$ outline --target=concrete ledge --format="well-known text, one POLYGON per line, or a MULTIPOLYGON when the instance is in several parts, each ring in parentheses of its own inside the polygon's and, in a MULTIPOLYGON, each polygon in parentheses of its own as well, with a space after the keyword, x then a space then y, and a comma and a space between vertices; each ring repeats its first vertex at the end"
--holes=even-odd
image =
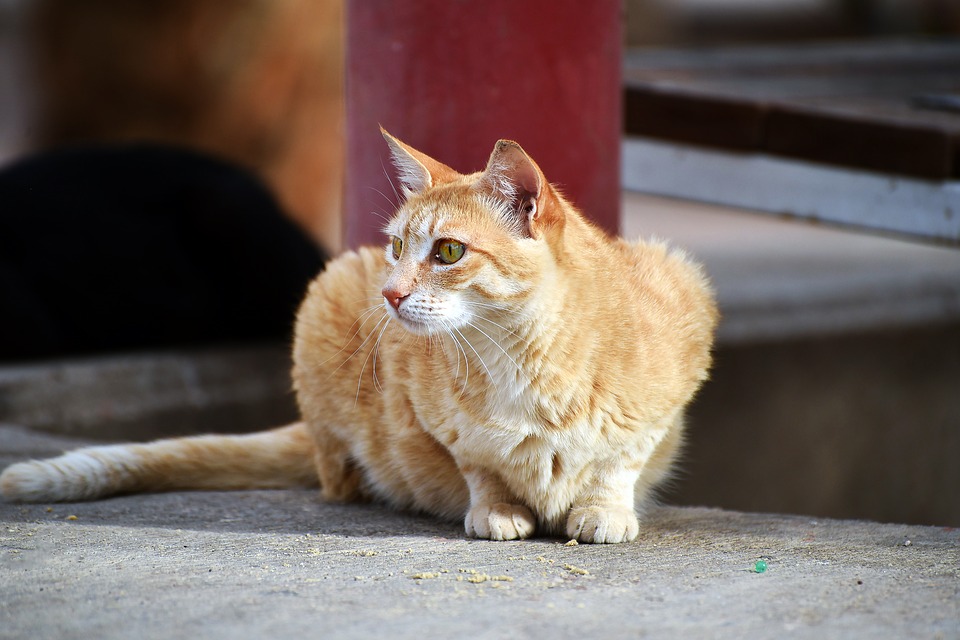
POLYGON ((960 254, 958 250, 825 227, 794 220, 784 220, 727 207, 627 192, 623 196, 623 233, 626 238, 658 236, 688 250, 705 265, 715 285, 722 316, 717 339, 724 345, 758 343, 877 330, 957 323, 960 319, 960 254))
POLYGON ((255 345, 105 356, 0 367, 0 422, 10 422, 59 433, 102 438, 145 439, 187 433, 221 431, 240 432, 260 429, 294 420, 297 414, 291 387, 289 347, 279 344, 255 345))
MULTIPOLYGON (((956 637, 960 632, 957 586, 960 582, 960 530, 753 514, 696 508, 660 508, 648 514, 638 540, 628 545, 566 546, 564 540, 544 539, 499 543, 465 539, 461 527, 370 505, 322 504, 312 491, 145 494, 77 505, 0 505, 0 615, 3 637, 138 638, 381 637, 408 638, 467 636, 481 638, 683 637, 739 639, 743 637, 851 638, 956 637), (761 558, 768 564, 765 574, 751 570, 761 558)), ((0 426, 0 442, 6 443, 0 465, 31 455, 47 455, 80 442, 0 426)))
POLYGON ((878 230, 914 238, 939 241, 956 246, 960 241, 960 181, 920 179, 853 169, 846 169, 757 153, 722 152, 696 146, 663 142, 651 139, 627 137, 623 144, 622 185, 628 189, 772 213, 830 222, 841 225, 859 227, 861 232, 878 230))

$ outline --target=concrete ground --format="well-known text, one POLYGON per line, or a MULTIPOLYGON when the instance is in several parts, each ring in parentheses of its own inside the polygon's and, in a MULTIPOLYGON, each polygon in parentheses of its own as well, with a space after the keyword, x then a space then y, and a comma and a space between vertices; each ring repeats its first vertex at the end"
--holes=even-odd
MULTIPOLYGON (((960 638, 960 530, 731 512, 711 509, 664 507, 650 512, 636 542, 624 545, 569 546, 559 539, 495 542, 466 539, 460 526, 370 505, 322 504, 312 490, 220 493, 182 493, 133 496, 80 504, 0 505, 0 638, 140 638, 373 637, 578 638, 582 637, 721 638, 960 638), (765 573, 754 571, 758 559, 767 563, 765 573)), ((84 442, 0 424, 0 466, 28 457, 49 456, 84 442)))

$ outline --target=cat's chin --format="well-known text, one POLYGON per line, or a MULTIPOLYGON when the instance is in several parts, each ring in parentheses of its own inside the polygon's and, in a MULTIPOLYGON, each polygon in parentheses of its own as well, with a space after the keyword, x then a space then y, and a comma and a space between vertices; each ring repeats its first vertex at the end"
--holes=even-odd
POLYGON ((430 336, 449 332, 452 323, 447 323, 432 321, 426 321, 409 318, 403 313, 388 307, 387 312, 390 319, 398 324, 406 331, 415 335, 430 336))
POLYGON ((415 335, 430 336, 442 331, 441 328, 432 324, 405 318, 396 314, 392 314, 392 318, 406 331, 415 335))

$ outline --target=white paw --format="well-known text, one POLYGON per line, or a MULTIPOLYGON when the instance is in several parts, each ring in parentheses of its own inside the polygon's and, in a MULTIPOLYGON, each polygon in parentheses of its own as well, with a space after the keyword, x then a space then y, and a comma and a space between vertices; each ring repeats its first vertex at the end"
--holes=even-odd
POLYGON ((532 535, 535 529, 536 521, 531 510, 524 506, 502 503, 489 505, 484 504, 471 507, 465 519, 465 528, 467 535, 474 537, 495 540, 504 540, 523 539, 532 535))
POLYGON ((567 520, 567 535, 571 538, 587 543, 618 543, 631 541, 635 539, 639 530, 638 520, 633 510, 621 507, 611 507, 585 506, 572 509, 567 520))

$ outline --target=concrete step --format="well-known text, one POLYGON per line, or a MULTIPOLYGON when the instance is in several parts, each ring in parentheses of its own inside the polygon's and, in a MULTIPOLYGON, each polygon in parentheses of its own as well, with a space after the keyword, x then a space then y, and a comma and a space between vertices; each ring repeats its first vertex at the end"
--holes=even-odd
POLYGON ((144 440, 181 434, 216 431, 245 432, 296 420, 297 414, 290 378, 289 345, 269 343, 137 353, 112 354, 0 366, 0 422, 12 422, 61 434, 108 439, 144 440))
MULTIPOLYGON (((647 514, 638 541, 625 545, 569 546, 557 539, 494 542, 465 539, 461 526, 371 505, 324 505, 312 491, 175 493, 133 496, 88 503, 40 505, 0 504, 0 615, 3 637, 114 638, 181 638, 336 637, 449 637, 580 638, 584 636, 672 638, 950 638, 960 636, 960 533, 957 529, 745 513, 699 508, 658 508, 647 514), (764 574, 754 570, 760 560, 767 564, 764 574)), ((51 455, 83 442, 2 425, 0 466, 26 457, 51 455)))
POLYGON ((687 250, 704 263, 713 280, 723 316, 718 335, 721 344, 746 344, 897 328, 960 324, 960 250, 774 217, 741 209, 626 191, 623 196, 622 231, 625 238, 660 236, 687 250))

